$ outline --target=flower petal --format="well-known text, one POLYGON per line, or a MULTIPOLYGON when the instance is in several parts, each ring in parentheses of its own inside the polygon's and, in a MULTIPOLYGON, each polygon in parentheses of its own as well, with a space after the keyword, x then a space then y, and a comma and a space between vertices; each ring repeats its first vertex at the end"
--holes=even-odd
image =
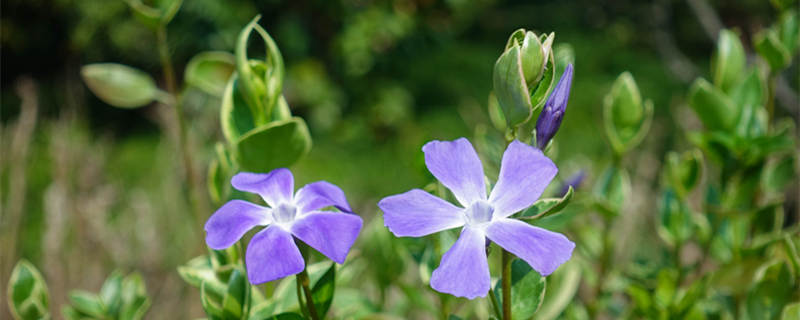
POLYGON ((422 149, 425 154, 425 162, 428 169, 443 185, 450 189, 461 204, 466 207, 478 200, 486 200, 486 189, 482 164, 474 148, 466 138, 460 138, 453 141, 431 141, 425 144, 422 149))
POLYGON ((294 182, 292 173, 287 168, 279 168, 265 174, 259 173, 242 172, 235 175, 231 181, 233 187, 241 191, 255 193, 259 194, 267 203, 269 206, 274 207, 281 203, 287 203, 291 201, 294 187, 294 182))
POLYGON ((554 163, 539 150, 531 146, 515 140, 508 147, 503 155, 500 173, 497 183, 494 187, 488 201, 493 205, 495 216, 507 217, 530 206, 539 198, 558 170, 554 163))
POLYGON ((256 234, 251 240, 246 251, 246 262, 247 272, 250 283, 255 285, 271 281, 301 272, 305 266, 303 258, 291 234, 277 225, 273 225, 256 234))
POLYGON ((241 200, 231 200, 218 209, 208 220, 205 225, 205 229, 207 233, 206 241, 209 247, 216 250, 228 248, 241 238, 250 229, 258 225, 268 225, 272 220, 271 209, 253 204, 249 202, 241 200))
POLYGON ((455 243, 443 256, 439 267, 433 271, 431 278, 431 287, 438 291, 460 297, 465 297, 469 299, 486 296, 491 284, 490 276, 485 249, 485 234, 478 229, 464 227, 459 238, 455 243))
POLYGON ((295 202, 298 208, 299 212, 304 213, 318 210, 328 206, 333 206, 344 212, 353 213, 342 190, 337 186, 325 181, 318 181, 306 185, 297 191, 295 198, 295 202))
POLYGON ((387 197, 381 200, 378 205, 384 213, 383 217, 385 226, 394 234, 399 237, 407 236, 418 237, 464 225, 463 209, 459 208, 448 202, 419 189, 414 189, 405 193, 387 197))
POLYGON ((293 235, 334 261, 340 264, 344 263, 346 257, 350 249, 357 237, 362 227, 363 221, 358 215, 348 213, 319 211, 309 213, 295 221, 291 227, 291 231, 293 235))
POLYGON ((562 264, 570 259, 575 244, 562 234, 536 227, 515 219, 502 219, 493 222, 487 227, 486 232, 488 238, 506 250, 514 254, 526 262, 535 270, 543 276, 547 276, 553 272, 562 264))

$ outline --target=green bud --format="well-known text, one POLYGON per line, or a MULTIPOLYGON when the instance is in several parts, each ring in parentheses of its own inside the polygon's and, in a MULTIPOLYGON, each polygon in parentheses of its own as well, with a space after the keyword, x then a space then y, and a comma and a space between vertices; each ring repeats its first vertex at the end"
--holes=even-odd
POLYGON ((521 47, 522 67, 525 80, 529 88, 533 88, 535 84, 541 80, 544 70, 546 59, 542 44, 537 36, 532 32, 528 31, 525 35, 521 47))
POLYGON ((522 72, 522 63, 520 47, 515 39, 512 39, 513 45, 502 54, 495 64, 493 74, 493 80, 494 92, 509 126, 515 126, 524 123, 530 119, 533 110, 529 89, 522 72))
POLYGON ((616 80, 613 85, 610 93, 606 98, 606 104, 609 104, 612 112, 614 122, 617 127, 628 127, 638 125, 642 119, 643 113, 642 99, 637 85, 632 75, 628 72, 623 72, 616 80))

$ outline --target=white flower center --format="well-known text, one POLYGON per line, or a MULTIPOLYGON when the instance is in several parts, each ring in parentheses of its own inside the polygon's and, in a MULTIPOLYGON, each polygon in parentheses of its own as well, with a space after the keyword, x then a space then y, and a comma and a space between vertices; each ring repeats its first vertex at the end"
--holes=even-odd
POLYGON ((493 217, 493 213, 494 209, 492 207, 488 202, 480 200, 475 202, 471 205, 464 211, 466 223, 468 226, 479 227, 483 227, 491 221, 493 217))
POLYGON ((293 222, 295 218, 297 210, 295 206, 291 204, 282 203, 273 208, 273 215, 275 223, 280 224, 287 224, 293 222))

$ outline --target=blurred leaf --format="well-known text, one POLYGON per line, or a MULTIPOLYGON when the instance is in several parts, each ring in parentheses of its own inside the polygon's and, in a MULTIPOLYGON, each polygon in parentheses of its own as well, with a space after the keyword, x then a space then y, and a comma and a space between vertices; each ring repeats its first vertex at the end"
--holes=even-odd
POLYGON ((789 154, 767 164, 761 178, 761 183, 765 190, 777 193, 782 193, 793 181, 797 181, 797 174, 795 162, 796 160, 794 154, 789 154))
POLYGON ((220 281, 209 263, 209 258, 206 256, 200 256, 191 260, 185 265, 177 268, 178 272, 182 279, 191 285, 199 288, 205 284, 206 291, 213 292, 214 296, 223 297, 226 290, 226 284, 220 281))
POLYGON ((283 313, 265 318, 263 319, 268 320, 305 320, 302 315, 296 313, 286 312, 288 313, 283 313))
POLYGON ((150 301, 142 277, 139 273, 135 272, 125 277, 122 283, 122 307, 119 318, 121 320, 134 320, 143 319, 150 305, 150 301))
POLYGON ((604 97, 603 114, 604 128, 608 139, 613 149, 617 155, 621 155, 637 145, 642 141, 648 132, 652 121, 653 113, 653 107, 652 102, 648 100, 643 103, 638 87, 632 75, 626 71, 619 75, 613 85, 610 92, 604 97))
POLYGON ((288 120, 276 121, 255 129, 242 136, 236 143, 237 157, 240 168, 245 171, 258 172, 268 172, 274 169, 292 165, 309 151, 311 147, 311 139, 305 123, 301 118, 294 117, 288 120))
POLYGON ((738 35, 732 31, 728 30, 721 30, 719 36, 716 50, 712 59, 712 71, 714 84, 724 92, 729 92, 744 74, 746 63, 746 56, 741 42, 738 35))
POLYGON ((227 290, 222 302, 222 310, 226 319, 238 319, 242 318, 243 310, 247 302, 248 297, 249 283, 244 274, 237 269, 234 269, 228 281, 227 290))
POLYGON ((767 130, 767 116, 766 111, 763 107, 763 102, 764 98, 762 84, 758 74, 757 70, 753 70, 745 79, 732 89, 730 96, 732 100, 737 104, 741 114, 736 127, 738 136, 743 137, 754 137, 764 135, 767 130))
POLYGON ((93 293, 81 290, 74 290, 69 293, 69 299, 72 307, 76 310, 84 314, 99 318, 104 318, 106 311, 99 297, 93 293))
POLYGON ((762 263, 761 259, 751 258, 750 258, 721 266, 719 270, 714 271, 711 275, 710 283, 714 290, 730 295, 739 295, 744 293, 749 287, 745 284, 751 281, 758 268, 762 263))
POLYGON ((104 282, 99 293, 100 300, 105 307, 107 313, 111 315, 117 315, 120 310, 122 302, 121 298, 122 292, 122 280, 123 282, 122 274, 119 270, 115 270, 104 282))
POLYGON ((499 57, 494 66, 493 79, 494 92, 505 117, 509 127, 514 127, 529 120, 531 116, 533 108, 529 91, 523 74, 520 48, 516 41, 512 47, 508 49, 499 57))
POLYGON ((596 183, 595 189, 595 193, 598 197, 597 201, 599 206, 598 209, 605 215, 610 216, 614 216, 620 213, 627 197, 630 193, 630 179, 626 170, 620 168, 610 167, 605 170, 596 183))
POLYGON ((190 85, 196 86, 205 92, 217 96, 222 96, 231 76, 235 70, 235 58, 231 53, 220 51, 212 51, 208 52, 203 52, 194 56, 187 64, 184 77, 186 82, 190 85))
POLYGON ((150 103, 162 95, 152 78, 144 72, 124 65, 112 63, 97 63, 83 66, 81 72, 84 81, 91 91, 99 98, 105 102, 113 106, 123 108, 134 108, 144 106, 150 103))
POLYGON ((134 12, 135 16, 146 26, 156 30, 160 26, 165 26, 174 18, 181 6, 183 1, 181 0, 171 0, 167 1, 165 6, 161 0, 161 8, 155 8, 144 4, 141 0, 124 0, 134 12))
MULTIPOLYGON (((512 314, 515 318, 522 319, 529 319, 534 315, 541 305, 545 295, 546 285, 546 279, 537 272, 532 269, 527 263, 519 259, 514 259, 511 266, 511 300, 512 314)), ((502 304, 502 281, 498 281, 494 288, 494 292, 499 304, 502 304)))
POLYGON ((8 288, 8 305, 13 316, 17 319, 44 319, 50 317, 49 310, 49 294, 47 286, 41 274, 31 263, 22 258, 16 265, 12 271, 9 279, 8 288))
POLYGON ((800 302, 795 302, 785 306, 782 312, 781 319, 782 320, 800 320, 800 302))
POLYGON ((534 220, 543 218, 558 213, 568 205, 573 196, 574 190, 570 185, 567 192, 562 198, 547 198, 538 200, 529 208, 525 210, 515 218, 526 220, 534 220))
POLYGON ((230 191, 230 179, 234 171, 234 165, 230 154, 224 144, 218 142, 215 146, 216 158, 210 163, 207 177, 208 181, 207 182, 210 196, 213 202, 220 204, 224 200, 226 200, 230 191))
POLYGON ((689 93, 689 104, 706 127, 710 130, 730 131, 735 125, 739 117, 740 111, 726 95, 717 88, 713 86, 704 79, 698 78, 691 87, 689 93))
POLYGON ((749 290, 746 301, 747 312, 751 319, 778 319, 784 307, 790 300, 795 291, 794 285, 795 283, 785 262, 781 261, 775 261, 777 262, 769 263, 760 268, 755 277, 755 285, 749 290))
POLYGON ((224 311, 217 301, 214 301, 214 298, 209 295, 207 289, 206 284, 204 281, 201 285, 201 301, 203 309, 210 320, 226 319, 224 311))
POLYGON ((655 289, 653 298, 654 304, 659 310, 666 310, 672 304, 676 294, 677 278, 677 271, 672 269, 663 269, 658 273, 657 280, 657 285, 655 289))
POLYGON ((549 294, 545 296, 540 308, 536 313, 536 319, 543 320, 557 319, 568 305, 573 302, 575 296, 581 283, 581 269, 578 260, 574 258, 568 261, 559 267, 558 271, 547 277, 547 288, 546 290, 549 294))
POLYGON ((703 157, 701 152, 697 149, 685 152, 679 156, 676 152, 669 152, 667 155, 667 165, 665 169, 668 178, 671 185, 682 199, 697 186, 702 178, 703 166, 703 157))
POLYGON ((781 16, 778 24, 779 36, 782 44, 786 48, 790 55, 794 54, 798 48, 798 41, 800 41, 800 23, 798 20, 798 14, 796 10, 786 10, 781 16))
POLYGON ((766 29, 756 34, 753 39, 755 48, 759 55, 767 61, 772 71, 777 72, 781 70, 787 66, 791 59, 791 55, 787 48, 781 42, 777 33, 771 29, 766 29))
POLYGON ((675 195, 670 189, 664 192, 660 207, 660 223, 658 227, 658 233, 664 241, 672 247, 677 247, 687 241, 693 232, 692 228, 693 224, 689 208, 679 199, 675 195))
POLYGON ((325 319, 334 297, 335 285, 336 264, 332 263, 330 267, 318 281, 313 285, 312 292, 312 299, 319 316, 325 319))

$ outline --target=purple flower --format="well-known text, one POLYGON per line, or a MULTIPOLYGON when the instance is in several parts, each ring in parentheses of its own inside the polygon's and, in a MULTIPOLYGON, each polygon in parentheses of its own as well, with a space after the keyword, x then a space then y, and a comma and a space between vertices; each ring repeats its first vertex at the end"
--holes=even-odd
POLYGON ((384 214, 385 225, 398 237, 409 236, 418 237, 449 229, 463 226, 460 237, 443 256, 440 265, 432 274, 431 285, 437 291, 471 299, 486 295, 490 287, 490 276, 485 249, 486 237, 522 259, 543 276, 549 275, 570 258, 575 245, 563 235, 530 225, 508 217, 530 206, 537 200, 557 172, 556 166, 539 150, 518 141, 512 142, 503 155, 499 178, 488 198, 482 165, 475 150, 467 139, 461 138, 453 141, 431 141, 422 147, 428 169, 444 186, 451 190, 462 207, 459 207, 419 189, 385 198, 378 203, 384 214))
POLYGON ((573 73, 573 67, 570 63, 566 68, 555 88, 546 102, 544 107, 537 120, 536 127, 536 137, 537 147, 541 149, 545 148, 549 142, 556 133, 561 125, 568 101, 571 85, 573 73))
POLYGON ((259 194, 269 207, 265 207, 241 200, 231 200, 220 208, 210 217, 205 226, 207 233, 206 242, 209 247, 216 250, 225 249, 236 243, 247 231, 257 226, 267 226, 253 236, 246 250, 246 266, 249 280, 253 285, 271 281, 301 272, 305 266, 304 259, 295 242, 295 238, 304 242, 339 264, 343 263, 362 226, 362 219, 352 212, 342 190, 333 184, 323 181, 308 184, 293 194, 294 182, 292 174, 288 169, 280 168, 265 174, 243 172, 234 176, 231 181, 233 187, 241 191, 259 194), (322 211, 321 209, 332 206, 344 212, 322 211))

